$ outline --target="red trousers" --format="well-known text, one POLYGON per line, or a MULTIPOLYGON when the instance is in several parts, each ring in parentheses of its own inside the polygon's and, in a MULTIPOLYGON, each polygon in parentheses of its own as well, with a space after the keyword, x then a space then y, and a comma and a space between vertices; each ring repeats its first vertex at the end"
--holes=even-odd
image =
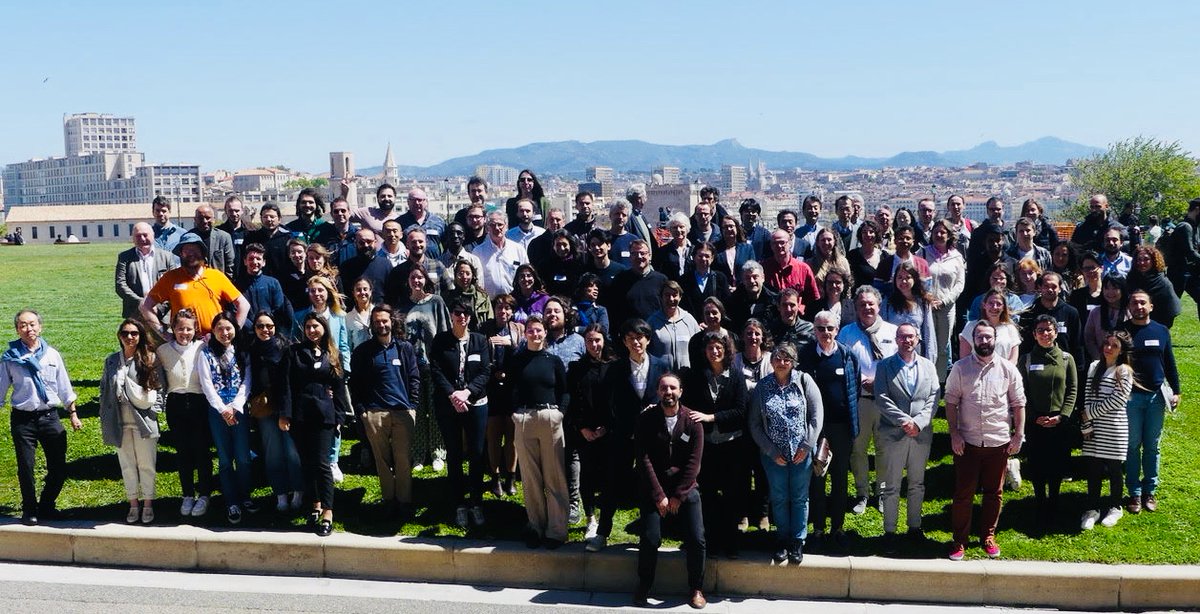
POLYGON ((1007 445, 990 448, 965 444, 963 455, 954 457, 955 483, 951 513, 951 522, 954 542, 967 545, 970 535, 974 497, 976 490, 982 490, 982 512, 980 522, 980 538, 994 536, 1001 509, 1003 481, 1008 457, 1007 445))

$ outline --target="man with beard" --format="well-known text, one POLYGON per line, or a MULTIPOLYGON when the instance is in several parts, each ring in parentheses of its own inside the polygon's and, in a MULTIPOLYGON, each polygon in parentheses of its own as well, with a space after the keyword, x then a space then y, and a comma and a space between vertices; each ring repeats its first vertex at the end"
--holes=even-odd
POLYGON ((224 273, 228 277, 233 278, 236 267, 236 253, 234 249, 232 237, 227 233, 214 226, 215 212, 211 206, 205 204, 197 207, 194 216, 195 225, 190 232, 200 237, 203 241, 210 255, 210 265, 224 273))
MULTIPOLYGON (((352 210, 349 221, 358 223, 378 234, 382 234, 384 222, 398 218, 400 213, 395 210, 396 190, 394 186, 384 183, 377 188, 376 193, 377 207, 359 207, 352 210)), ((341 186, 341 195, 344 199, 349 193, 349 183, 343 182, 341 186)))
POLYGON ((419 227, 425 231, 426 240, 425 251, 431 258, 437 258, 440 254, 446 224, 445 220, 438 215, 428 210, 428 198, 424 190, 417 187, 409 191, 407 198, 408 211, 398 218, 402 228, 406 231, 415 226, 419 227))
POLYGON ((1159 483, 1159 448, 1164 422, 1166 406, 1176 410, 1180 401, 1180 380, 1172 345, 1170 330, 1162 324, 1151 320, 1150 315, 1154 307, 1150 296, 1145 290, 1132 290, 1128 302, 1130 318, 1123 326, 1133 340, 1130 359, 1134 380, 1132 391, 1126 408, 1129 425, 1128 453, 1125 464, 1126 484, 1129 495, 1125 508, 1135 515, 1143 509, 1153 513, 1158 507, 1155 491, 1159 483))
MULTIPOLYGON (((235 280, 235 285, 242 293, 249 303, 249 313, 257 314, 263 311, 271 313, 278 330, 283 331, 291 330, 293 326, 294 312, 291 302, 286 299, 280 281, 264 273, 266 249, 260 244, 252 243, 246 246, 243 262, 243 273, 235 280)), ((250 333, 253 320, 247 319, 245 332, 250 333)))
POLYGON ((1103 275, 1108 276, 1127 277, 1132 267, 1132 257, 1122 251, 1122 238, 1120 230, 1110 227, 1103 231, 1103 251, 1100 255, 1099 261, 1103 270, 1103 275))
POLYGON ((464 225, 465 233, 464 244, 467 249, 473 252, 476 248, 487 240, 487 215, 485 207, 482 203, 471 203, 464 209, 465 213, 464 217, 465 221, 464 225))
POLYGON ((69 416, 72 429, 78 431, 83 427, 76 410, 77 396, 70 382, 66 366, 60 354, 40 337, 42 328, 41 315, 31 310, 21 310, 13 320, 19 339, 10 342, 0 358, 0 407, 4 402, 11 386, 11 433, 15 448, 22 503, 22 523, 30 526, 39 524, 39 515, 43 520, 57 517, 56 500, 65 482, 67 470, 66 463, 67 437, 58 415, 58 408, 63 407, 69 416), (40 501, 35 488, 36 446, 41 444, 46 461, 46 474, 40 501))
POLYGON ((174 255, 155 244, 151 224, 140 222, 134 225, 132 236, 133 247, 119 254, 114 275, 116 291, 122 302, 122 316, 126 318, 136 316, 140 306, 147 293, 164 273, 178 266, 178 260, 174 255))
POLYGON ((354 284, 364 273, 376 256, 378 251, 376 234, 368 228, 360 228, 353 235, 355 252, 353 256, 342 261, 339 266, 339 275, 342 288, 352 289, 354 284))
POLYGON ((415 351, 411 343, 395 336, 395 328, 400 325, 389 306, 383 305, 372 308, 370 324, 372 336, 352 351, 349 387, 355 413, 360 416, 373 453, 381 490, 381 501, 386 516, 407 512, 412 503, 411 444, 422 386, 415 351))
POLYGON ((630 246, 639 236, 627 230, 628 222, 631 212, 631 205, 628 200, 617 198, 609 207, 609 214, 611 233, 611 246, 614 251, 613 256, 616 261, 623 266, 628 267, 630 258, 630 246))
POLYGON ((429 239, 426 232, 419 226, 409 226, 405 234, 405 243, 407 250, 407 258, 391 269, 385 280, 384 298, 389 304, 396 305, 401 303, 403 297, 407 297, 409 293, 408 278, 414 266, 419 265, 424 266, 429 283, 433 286, 433 293, 440 295, 450 287, 452 277, 440 261, 430 257, 426 246, 429 239))
POLYGON ((979 525, 984 553, 990 558, 998 558, 1001 552, 995 534, 1001 509, 1004 475, 1009 456, 1018 453, 1024 440, 1024 415, 1026 402, 1022 377, 1014 364, 994 354, 996 328, 985 320, 979 320, 972 331, 974 352, 954 363, 946 382, 945 409, 954 461, 955 483, 951 512, 952 540, 949 552, 950 560, 962 560, 970 536, 974 496, 977 490, 982 491, 982 511, 979 525))
POLYGON ((244 255, 245 239, 249 230, 243 221, 244 205, 240 198, 235 195, 227 198, 224 203, 224 210, 225 221, 221 224, 217 228, 230 235, 234 250, 234 278, 240 273, 244 255))
POLYGON ((298 194, 295 206, 296 219, 285 225, 285 229, 292 233, 294 237, 301 238, 308 244, 320 243, 325 244, 332 238, 333 230, 322 217, 325 209, 325 205, 318 191, 314 188, 305 188, 298 194))
POLYGON ((965 252, 968 262, 978 258, 985 247, 981 239, 997 234, 1003 235, 1006 245, 1012 242, 1012 236, 1004 217, 1006 206, 1003 200, 994 196, 988 199, 985 204, 986 218, 978 224, 972 232, 968 248, 965 252))
MULTIPOLYGON (((438 259, 448 271, 453 272, 455 262, 461 259, 469 261, 474 268, 476 281, 479 282, 482 269, 482 261, 465 247, 466 230, 464 226, 457 222, 451 222, 446 229, 444 248, 438 259)), ((451 273, 450 278, 451 289, 454 287, 454 277, 451 273)))
POLYGON ((1085 219, 1076 226, 1071 237, 1071 242, 1076 244, 1082 249, 1100 253, 1104 248, 1104 233, 1109 229, 1117 229, 1123 245, 1128 239, 1127 229, 1114 219, 1109 218, 1109 204, 1107 196, 1101 192, 1093 195, 1089 199, 1089 212, 1085 219))
POLYGON ((645 607, 655 576, 658 549, 661 544, 662 520, 668 516, 678 516, 683 525, 690 607, 702 609, 707 603, 702 591, 706 557, 706 546, 700 494, 697 483, 704 446, 704 433, 701 424, 694 420, 691 410, 681 404, 682 390, 680 377, 669 372, 657 380, 659 403, 646 409, 638 418, 635 443, 640 488, 639 503, 643 525, 639 542, 638 583, 633 599, 635 605, 645 607))
POLYGON ((193 233, 185 233, 176 246, 175 251, 181 262, 180 267, 163 274, 144 299, 140 307, 141 316, 149 328, 158 328, 155 308, 162 303, 169 303, 172 315, 185 307, 197 315, 195 336, 200 337, 208 334, 213 318, 228 305, 232 304, 236 313, 235 319, 239 327, 244 326, 249 312, 249 302, 221 271, 206 266, 207 251, 201 238, 193 233))
POLYGON ((277 276, 288 269, 287 245, 292 235, 281 227, 282 214, 277 203, 269 202, 262 205, 259 215, 262 223, 261 228, 246 235, 246 241, 263 245, 266 249, 266 273, 277 276))
POLYGON ((897 327, 879 316, 881 294, 872 286, 866 285, 855 290, 854 300, 856 311, 856 321, 843 326, 837 336, 837 341, 843 344, 858 360, 861 376, 861 383, 858 404, 859 435, 854 440, 851 458, 851 471, 854 476, 856 499, 851 511, 856 514, 865 514, 871 490, 869 476, 868 445, 872 439, 877 439, 880 415, 876 401, 875 382, 876 368, 879 362, 897 351, 895 340, 897 327))
POLYGON ((815 341, 815 334, 813 324, 801 317, 802 309, 799 293, 794 288, 786 288, 779 294, 775 313, 767 319, 773 341, 777 344, 784 343, 790 343, 796 346, 798 352, 802 352, 815 341))
POLYGON ((331 254, 332 265, 340 267, 357 254, 355 235, 359 229, 359 225, 349 222, 350 212, 349 205, 345 198, 337 197, 330 204, 330 211, 331 219, 327 224, 330 228, 325 246, 331 254))
POLYGON ((518 224, 508 230, 506 234, 507 238, 519 243, 528 250, 529 244, 539 236, 545 233, 546 229, 533 224, 533 219, 535 204, 531 199, 521 199, 516 202, 516 216, 518 224))

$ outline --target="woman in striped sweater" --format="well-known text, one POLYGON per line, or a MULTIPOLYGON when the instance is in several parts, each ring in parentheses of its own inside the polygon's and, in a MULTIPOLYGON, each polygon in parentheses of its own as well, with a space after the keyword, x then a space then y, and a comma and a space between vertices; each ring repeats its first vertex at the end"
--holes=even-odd
POLYGON ((1109 332, 1101 346, 1102 360, 1093 361, 1088 371, 1082 427, 1084 436, 1082 455, 1088 458, 1088 496, 1092 506, 1083 516, 1081 527, 1084 531, 1092 529, 1098 519, 1104 527, 1113 527, 1123 515, 1121 503, 1124 475, 1122 465, 1127 453, 1128 421, 1125 408, 1132 389, 1133 377, 1127 358, 1132 344, 1127 332, 1109 332), (1101 497, 1102 482, 1106 478, 1110 483, 1110 495, 1107 503, 1101 497), (1101 509, 1108 510, 1101 520, 1101 509))

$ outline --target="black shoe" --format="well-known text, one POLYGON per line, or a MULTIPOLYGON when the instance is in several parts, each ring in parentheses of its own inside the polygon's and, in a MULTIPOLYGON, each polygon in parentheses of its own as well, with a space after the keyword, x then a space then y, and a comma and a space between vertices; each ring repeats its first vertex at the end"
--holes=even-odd
POLYGON ((542 538, 534 531, 530 530, 525 533, 525 543, 527 548, 534 549, 539 548, 542 543, 542 538))
POLYGON ((832 537, 834 547, 837 553, 844 554, 849 551, 850 541, 848 536, 843 529, 833 532, 832 537))
POLYGON ((639 583, 638 587, 635 590, 632 600, 634 606, 641 607, 648 607, 648 601, 649 587, 639 583))
POLYGON ((43 522, 48 521, 62 520, 66 518, 66 515, 55 507, 52 506, 48 507, 39 507, 37 515, 43 522))
POLYGON ((732 560, 736 560, 740 558, 740 552, 738 548, 733 546, 729 546, 724 549, 724 553, 727 559, 732 560))
POLYGON ((810 552, 814 553, 822 551, 825 544, 825 535, 824 531, 810 533, 804 543, 804 547, 810 552))
POLYGON ((803 558, 802 545, 797 544, 787 551, 787 560, 790 565, 798 565, 802 562, 803 558))
POLYGON ((897 550, 897 536, 895 532, 886 532, 881 539, 882 548, 884 553, 890 555, 895 554, 897 550))
POLYGON ((544 547, 548 550, 556 550, 565 544, 563 541, 551 538, 546 538, 543 542, 544 547))
POLYGON ((21 523, 26 526, 36 526, 40 523, 37 515, 31 513, 27 513, 22 515, 21 519, 21 523))
POLYGON ((776 563, 782 563, 788 558, 789 554, 789 549, 785 547, 781 547, 773 553, 772 559, 776 563))
POLYGON ((923 529, 914 527, 915 528, 909 528, 905 535, 906 539, 917 545, 922 545, 925 543, 926 539, 923 529))
POLYGON ((326 537, 332 533, 332 521, 327 519, 323 519, 317 522, 315 532, 317 536, 326 537))

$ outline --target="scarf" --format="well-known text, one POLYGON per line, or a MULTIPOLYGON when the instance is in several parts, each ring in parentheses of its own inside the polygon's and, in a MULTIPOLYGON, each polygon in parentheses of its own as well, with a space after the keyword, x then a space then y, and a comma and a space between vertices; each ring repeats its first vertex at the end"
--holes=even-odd
POLYGON ((46 389, 45 382, 41 374, 41 360, 45 355, 48 345, 39 338, 37 347, 26 356, 27 348, 20 339, 10 342, 7 350, 0 357, 0 361, 8 362, 25 367, 33 381, 37 394, 43 403, 48 403, 49 399, 46 389))
POLYGON ((873 356, 876 361, 880 360, 884 357, 876 336, 882 324, 882 318, 877 316, 873 324, 865 328, 859 323, 860 328, 866 333, 870 344, 873 356))

